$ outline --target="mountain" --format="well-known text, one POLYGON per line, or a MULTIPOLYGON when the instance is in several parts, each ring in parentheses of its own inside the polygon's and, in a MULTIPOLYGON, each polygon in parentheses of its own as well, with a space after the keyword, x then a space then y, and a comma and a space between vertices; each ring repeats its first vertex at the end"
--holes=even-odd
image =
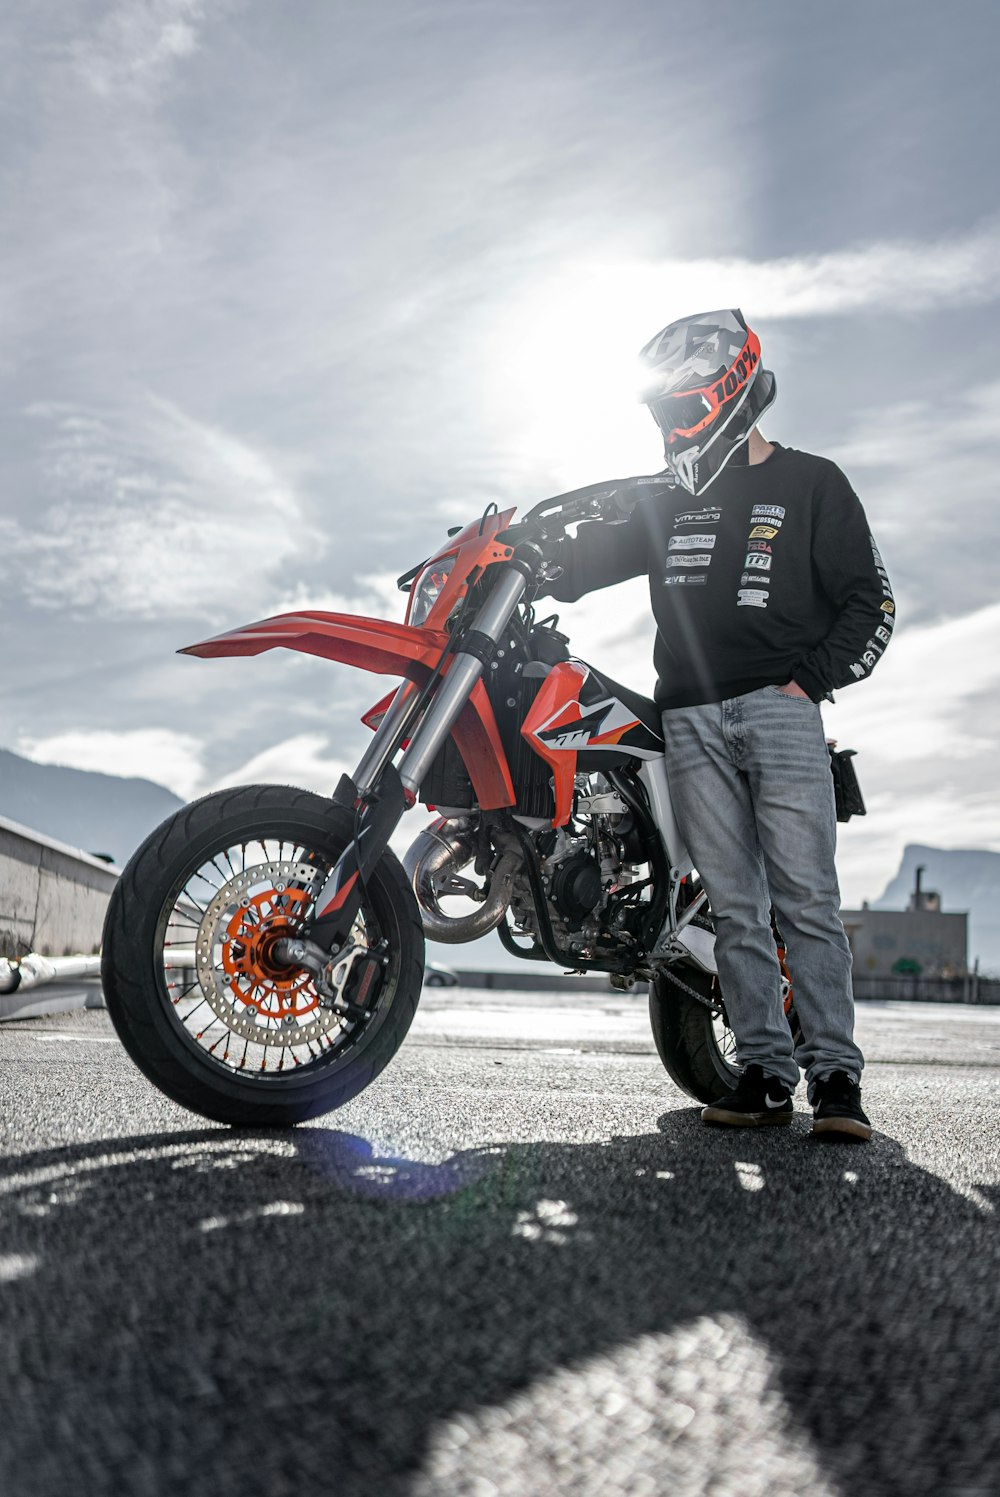
POLYGON ((155 826, 184 803, 165 787, 140 778, 126 778, 34 762, 0 748, 0 815, 62 842, 99 855, 110 855, 120 866, 155 826))
POLYGON ((942 911, 969 913, 969 964, 978 956, 983 972, 1000 972, 1000 853, 973 849, 944 850, 920 845, 906 845, 898 872, 878 899, 872 902, 873 909, 905 909, 915 885, 917 866, 923 866, 922 884, 923 890, 940 893, 942 911))

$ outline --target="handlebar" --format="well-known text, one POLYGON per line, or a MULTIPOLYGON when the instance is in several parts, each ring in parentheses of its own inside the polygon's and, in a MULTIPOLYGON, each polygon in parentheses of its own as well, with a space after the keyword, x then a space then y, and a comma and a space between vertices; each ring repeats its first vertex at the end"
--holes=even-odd
POLYGON ((543 500, 526 513, 525 523, 543 517, 562 510, 561 519, 564 525, 589 516, 617 524, 627 519, 638 501, 647 494, 658 491, 666 491, 674 486, 674 480, 663 473, 607 480, 543 500))
MULTIPOLYGON (((629 519, 637 503, 644 497, 673 489, 676 483, 669 475, 661 473, 606 480, 542 500, 526 513, 520 521, 497 536, 497 540, 514 547, 526 543, 541 544, 560 536, 568 525, 589 519, 617 525, 629 519)), ((400 577, 396 583, 401 591, 407 592, 426 562, 421 562, 400 577)))
POLYGON ((662 473, 603 481, 542 500, 526 513, 523 519, 503 534, 504 541, 509 544, 550 539, 555 529, 560 533, 570 524, 585 520, 603 521, 612 524, 623 523, 629 519, 636 505, 643 497, 672 489, 675 482, 662 473))

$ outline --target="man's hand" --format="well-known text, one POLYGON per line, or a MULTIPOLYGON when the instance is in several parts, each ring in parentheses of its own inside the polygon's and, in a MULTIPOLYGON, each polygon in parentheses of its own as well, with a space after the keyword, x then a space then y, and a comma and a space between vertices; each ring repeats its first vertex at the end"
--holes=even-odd
POLYGON ((808 697, 808 693, 801 688, 793 679, 792 681, 778 688, 781 694, 801 698, 808 697))

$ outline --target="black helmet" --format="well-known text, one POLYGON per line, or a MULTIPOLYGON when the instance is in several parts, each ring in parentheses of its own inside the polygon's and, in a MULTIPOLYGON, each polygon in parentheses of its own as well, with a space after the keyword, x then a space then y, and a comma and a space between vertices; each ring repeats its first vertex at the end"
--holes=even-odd
POLYGON ((760 343, 738 309, 727 309, 684 318, 669 324, 642 349, 640 356, 648 374, 642 395, 663 435, 666 465, 678 483, 694 496, 705 490, 743 444, 764 411, 771 405, 776 395, 775 376, 760 363, 760 343))

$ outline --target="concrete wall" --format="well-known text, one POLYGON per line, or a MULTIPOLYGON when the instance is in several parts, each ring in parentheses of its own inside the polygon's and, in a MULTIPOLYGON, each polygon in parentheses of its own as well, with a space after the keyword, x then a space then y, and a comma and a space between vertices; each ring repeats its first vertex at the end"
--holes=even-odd
POLYGON ((85 853, 0 817, 0 955, 18 957, 34 950, 46 956, 96 953, 99 949, 106 907, 118 877, 118 870, 85 853))

